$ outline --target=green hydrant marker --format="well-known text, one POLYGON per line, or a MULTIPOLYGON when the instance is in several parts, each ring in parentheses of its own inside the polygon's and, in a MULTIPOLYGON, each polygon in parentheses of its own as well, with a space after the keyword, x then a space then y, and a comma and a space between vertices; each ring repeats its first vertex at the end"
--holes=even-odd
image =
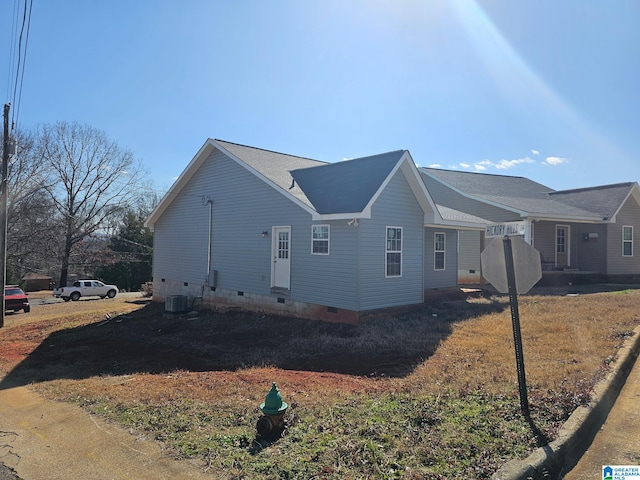
POLYGON ((288 409, 288 404, 282 400, 281 392, 279 391, 275 382, 273 382, 271 388, 269 392, 265 398, 265 402, 260 405, 260 410, 266 415, 276 415, 284 413, 288 409))

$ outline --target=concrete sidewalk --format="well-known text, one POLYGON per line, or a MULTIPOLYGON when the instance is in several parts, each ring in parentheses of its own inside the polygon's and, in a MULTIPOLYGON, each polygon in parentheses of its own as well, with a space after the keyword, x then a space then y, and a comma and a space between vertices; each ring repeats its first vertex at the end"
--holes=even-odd
POLYGON ((204 466, 194 461, 176 460, 163 451, 159 443, 149 439, 134 436, 127 430, 91 415, 74 405, 46 400, 23 386, 0 390, 0 462, 14 469, 19 476, 25 480, 56 479, 112 480, 203 479, 211 480, 212 476, 204 472, 204 466))

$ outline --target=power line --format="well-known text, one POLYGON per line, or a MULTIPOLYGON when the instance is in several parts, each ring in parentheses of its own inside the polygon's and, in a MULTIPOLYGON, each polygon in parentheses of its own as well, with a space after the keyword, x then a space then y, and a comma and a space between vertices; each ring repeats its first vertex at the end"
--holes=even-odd
POLYGON ((15 59, 16 37, 15 33, 16 29, 18 10, 18 0, 14 0, 14 13, 12 17, 11 33, 10 38, 10 52, 7 72, 6 93, 6 98, 7 102, 11 99, 12 85, 12 73, 14 69, 15 64, 14 63, 15 59))
POLYGON ((24 0, 24 7, 22 17, 22 23, 18 40, 17 53, 17 62, 15 70, 15 80, 12 101, 14 107, 11 120, 11 126, 12 132, 16 127, 19 115, 26 60, 32 10, 32 6, 33 0, 24 0))

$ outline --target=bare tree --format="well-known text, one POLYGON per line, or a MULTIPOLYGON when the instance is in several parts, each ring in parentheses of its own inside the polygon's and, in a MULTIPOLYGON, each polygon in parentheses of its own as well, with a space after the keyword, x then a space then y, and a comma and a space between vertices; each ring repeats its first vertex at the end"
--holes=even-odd
POLYGON ((135 197, 141 193, 140 183, 144 176, 140 175, 140 163, 135 161, 131 152, 120 147, 103 132, 89 126, 66 122, 59 122, 53 125, 42 125, 38 131, 38 152, 50 175, 43 187, 55 209, 62 229, 62 244, 59 260, 61 265, 60 278, 60 286, 66 285, 69 272, 70 261, 75 248, 87 239, 107 232, 110 222, 128 205, 136 202, 135 197))
POLYGON ((55 221, 53 205, 43 187, 47 182, 48 171, 36 153, 34 147, 34 137, 32 133, 22 131, 15 134, 17 150, 10 160, 8 167, 8 223, 7 246, 7 277, 9 282, 19 282, 25 273, 32 272, 47 274, 51 271, 54 264, 51 260, 60 242, 60 232, 55 221))

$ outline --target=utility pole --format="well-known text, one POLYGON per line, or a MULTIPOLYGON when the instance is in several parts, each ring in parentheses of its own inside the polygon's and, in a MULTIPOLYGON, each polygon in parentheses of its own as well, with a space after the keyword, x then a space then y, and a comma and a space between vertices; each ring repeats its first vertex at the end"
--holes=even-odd
POLYGON ((2 163, 0 172, 1 178, 0 186, 1 190, 0 195, 0 298, 1 302, 0 317, 0 328, 4 327, 5 315, 5 296, 6 274, 7 231, 7 220, 8 200, 7 183, 9 154, 10 150, 9 129, 9 117, 10 103, 4 104, 4 122, 2 163))

